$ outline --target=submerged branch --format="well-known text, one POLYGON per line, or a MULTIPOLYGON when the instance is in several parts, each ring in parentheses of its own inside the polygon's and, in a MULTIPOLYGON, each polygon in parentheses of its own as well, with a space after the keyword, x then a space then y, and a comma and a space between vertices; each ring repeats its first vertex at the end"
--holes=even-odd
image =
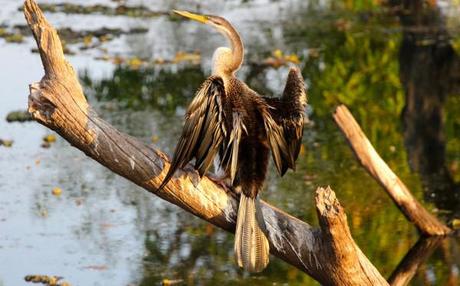
MULTIPOLYGON (((157 190, 169 166, 169 159, 164 153, 120 132, 99 117, 89 106, 73 69, 64 58, 60 40, 55 30, 47 21, 42 12, 33 0, 26 0, 24 10, 25 16, 37 42, 45 73, 41 81, 30 86, 29 111, 35 120, 60 134, 64 138, 91 158, 150 192, 217 226, 230 232, 234 232, 237 209, 237 198, 227 190, 215 184, 205 176, 201 181, 196 171, 189 166, 179 171, 163 190, 157 190)), ((262 202, 262 210, 267 226, 267 233, 271 246, 271 253, 307 273, 323 285, 389 285, 364 255, 353 240, 346 221, 346 216, 332 190, 319 188, 316 197, 316 206, 321 228, 315 229, 308 224, 283 212, 267 203, 262 202)))

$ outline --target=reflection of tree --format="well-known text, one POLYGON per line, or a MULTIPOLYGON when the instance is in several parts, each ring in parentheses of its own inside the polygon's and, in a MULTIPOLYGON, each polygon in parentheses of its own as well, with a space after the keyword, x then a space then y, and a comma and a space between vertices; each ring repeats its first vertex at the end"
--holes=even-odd
POLYGON ((458 285, 459 276, 458 269, 458 257, 459 253, 458 244, 458 238, 452 237, 433 237, 431 238, 421 238, 412 248, 407 254, 398 266, 389 279, 390 285, 394 286, 407 285, 410 281, 411 285, 445 285, 451 286, 458 285), (442 264, 437 264, 435 260, 442 260, 442 264))
POLYGON ((149 105, 165 112, 174 112, 178 106, 185 106, 189 99, 193 97, 194 92, 200 83, 204 81, 205 77, 202 71, 198 66, 186 67, 177 72, 173 72, 161 69, 157 70, 153 68, 141 69, 132 69, 127 66, 118 66, 115 70, 111 78, 104 79, 95 83, 88 75, 83 75, 82 79, 83 85, 89 92, 89 94, 94 94, 98 100, 116 100, 127 107, 139 109, 149 105))
MULTIPOLYGON (((145 243, 148 254, 144 259, 145 269, 144 279, 140 285, 151 285, 155 280, 155 284, 163 279, 180 279, 185 280, 187 284, 194 285, 200 284, 204 280, 217 282, 226 280, 224 275, 231 276, 230 269, 234 268, 232 264, 232 239, 220 231, 216 231, 214 227, 208 225, 198 221, 191 220, 186 214, 182 215, 177 215, 182 218, 184 222, 188 221, 192 223, 180 223, 175 231, 166 237, 159 231, 156 228, 148 232, 145 243), (158 271, 163 268, 164 272, 158 271)), ((235 279, 234 276, 226 279, 235 279)))
POLYGON ((318 48, 320 54, 310 53, 303 73, 313 83, 310 92, 310 102, 316 110, 316 114, 322 116, 329 116, 332 106, 341 103, 351 106, 359 115, 359 119, 363 124, 365 128, 373 128, 365 132, 370 134, 371 139, 388 139, 390 120, 395 119, 403 104, 403 96, 398 76, 398 64, 396 58, 400 36, 394 32, 396 24, 392 19, 370 14, 361 20, 354 15, 339 12, 333 23, 329 22, 321 25, 319 29, 294 32, 299 35, 303 34, 314 47, 318 48), (384 117, 388 120, 375 120, 384 117))
POLYGON ((233 235, 227 233, 197 219, 191 219, 189 215, 184 213, 177 213, 178 220, 174 231, 158 228, 153 228, 147 232, 145 243, 147 253, 144 259, 144 275, 139 285, 155 285, 164 279, 173 280, 183 280, 185 285, 270 285, 287 282, 291 285, 317 285, 311 278, 298 269, 289 266, 277 259, 272 260, 268 270, 261 275, 247 275, 234 266, 233 235))
POLYGON ((459 185, 455 184, 446 165, 446 143, 444 131, 443 107, 449 94, 460 87, 458 79, 454 79, 452 75, 459 74, 460 59, 453 49, 449 42, 450 38, 446 30, 445 23, 437 6, 428 5, 422 1, 401 1, 400 6, 400 17, 403 28, 403 38, 400 50, 400 78, 405 90, 406 102, 402 115, 403 119, 405 144, 408 150, 410 165, 420 173, 426 190, 426 198, 434 202, 438 208, 453 210, 459 206, 459 200, 458 193, 460 189, 459 185), (458 69, 456 74, 453 69, 458 69))
POLYGON ((411 280, 416 273, 420 265, 424 264, 434 251, 440 244, 444 239, 444 237, 434 236, 436 237, 421 237, 417 243, 412 247, 399 264, 388 280, 389 284, 393 286, 398 286, 407 285, 411 280))

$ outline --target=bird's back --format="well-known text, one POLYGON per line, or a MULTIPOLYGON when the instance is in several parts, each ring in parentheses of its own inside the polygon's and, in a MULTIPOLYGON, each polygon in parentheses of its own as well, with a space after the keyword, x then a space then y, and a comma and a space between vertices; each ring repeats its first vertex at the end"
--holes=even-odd
POLYGON ((257 136, 259 138, 265 134, 263 114, 267 111, 269 107, 266 101, 256 92, 247 86, 246 84, 235 77, 232 77, 224 80, 224 85, 226 93, 226 100, 228 101, 228 105, 231 109, 231 112, 237 112, 241 114, 243 118, 243 122, 247 130, 247 135, 257 136))

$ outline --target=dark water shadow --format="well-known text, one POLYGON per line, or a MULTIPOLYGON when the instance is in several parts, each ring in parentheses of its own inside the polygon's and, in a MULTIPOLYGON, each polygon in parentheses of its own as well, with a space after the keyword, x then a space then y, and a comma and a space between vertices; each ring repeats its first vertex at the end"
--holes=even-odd
POLYGON ((398 12, 403 31, 403 36, 399 54, 400 72, 400 78, 405 94, 405 104, 402 114, 405 146, 407 150, 411 169, 419 173, 422 181, 426 201, 433 202, 438 209, 446 210, 459 213, 460 208, 460 185, 454 181, 446 163, 446 142, 444 126, 444 108, 448 96, 452 96, 460 90, 460 58, 456 53, 450 43, 450 36, 446 28, 445 21, 438 7, 429 5, 421 1, 392 1, 398 4, 398 12))

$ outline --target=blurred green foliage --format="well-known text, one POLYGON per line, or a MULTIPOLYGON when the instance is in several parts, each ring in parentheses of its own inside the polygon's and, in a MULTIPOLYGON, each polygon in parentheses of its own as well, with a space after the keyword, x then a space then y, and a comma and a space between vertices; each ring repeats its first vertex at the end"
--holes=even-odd
POLYGON ((352 11, 359 11, 380 8, 383 1, 384 0, 342 0, 345 9, 352 11))

